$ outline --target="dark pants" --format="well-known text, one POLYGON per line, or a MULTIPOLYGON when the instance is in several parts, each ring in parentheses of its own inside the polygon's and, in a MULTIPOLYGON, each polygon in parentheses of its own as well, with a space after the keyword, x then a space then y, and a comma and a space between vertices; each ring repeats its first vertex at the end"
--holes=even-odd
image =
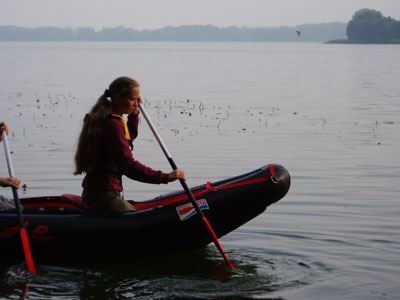
POLYGON ((89 208, 95 212, 103 214, 110 214, 129 211, 134 211, 137 209, 122 198, 120 192, 116 191, 111 191, 89 192, 84 190, 82 194, 82 200, 89 208))

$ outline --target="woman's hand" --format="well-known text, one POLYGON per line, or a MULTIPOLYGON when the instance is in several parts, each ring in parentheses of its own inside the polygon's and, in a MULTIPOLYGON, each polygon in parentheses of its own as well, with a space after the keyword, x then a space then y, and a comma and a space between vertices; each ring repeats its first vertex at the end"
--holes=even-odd
POLYGON ((3 122, 1 122, 0 125, 0 141, 2 141, 2 135, 3 131, 5 131, 7 135, 9 131, 9 129, 7 123, 3 122))
POLYGON ((185 174, 183 170, 177 169, 173 171, 169 174, 168 181, 170 182, 174 181, 178 179, 181 179, 186 180, 185 174))
POLYGON ((20 180, 19 179, 14 177, 10 177, 6 178, 0 177, 0 186, 5 187, 9 187, 11 186, 16 188, 17 189, 18 189, 20 184, 20 180))

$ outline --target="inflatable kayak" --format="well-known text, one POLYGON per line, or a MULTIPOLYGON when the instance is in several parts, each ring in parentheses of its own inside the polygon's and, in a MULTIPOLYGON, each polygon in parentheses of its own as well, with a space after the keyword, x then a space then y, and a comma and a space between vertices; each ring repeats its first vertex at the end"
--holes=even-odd
MULTIPOLYGON (((80 257, 85 255, 106 257, 113 253, 119 255, 131 255, 135 253, 161 253, 200 248, 213 241, 183 190, 156 197, 148 201, 138 202, 129 201, 139 210, 107 216, 92 214, 81 200, 80 196, 67 194, 59 196, 24 198, 20 199, 23 210, 23 215, 33 257, 37 258, 41 256, 52 257, 66 256, 71 257, 80 257)), ((279 165, 267 165, 249 173, 212 183, 208 182, 191 190, 204 214, 218 237, 224 236, 264 212, 268 206, 284 197, 290 188, 290 176, 287 170, 279 165)), ((23 256, 16 210, 0 211, 0 256, 23 256)))

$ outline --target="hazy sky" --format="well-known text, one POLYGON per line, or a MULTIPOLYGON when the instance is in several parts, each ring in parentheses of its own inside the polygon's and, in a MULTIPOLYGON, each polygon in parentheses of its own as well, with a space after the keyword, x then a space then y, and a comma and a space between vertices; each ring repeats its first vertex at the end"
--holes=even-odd
POLYGON ((400 0, 0 0, 0 25, 15 25, 29 27, 47 26, 68 27, 74 28, 87 26, 97 28, 123 26, 139 29, 153 29, 171 25, 175 26, 191 24, 210 24, 222 27, 234 25, 240 26, 259 27, 294 26, 306 23, 318 23, 339 21, 348 22, 352 17, 355 11, 362 8, 372 8, 380 11, 385 15, 400 20, 400 0))

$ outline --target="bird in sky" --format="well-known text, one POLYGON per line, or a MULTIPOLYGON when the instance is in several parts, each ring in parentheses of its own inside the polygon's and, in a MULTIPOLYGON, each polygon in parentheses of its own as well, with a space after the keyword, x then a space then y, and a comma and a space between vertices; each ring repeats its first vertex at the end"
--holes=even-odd
POLYGON ((301 31, 296 31, 297 35, 300 36, 301 35, 301 31))

